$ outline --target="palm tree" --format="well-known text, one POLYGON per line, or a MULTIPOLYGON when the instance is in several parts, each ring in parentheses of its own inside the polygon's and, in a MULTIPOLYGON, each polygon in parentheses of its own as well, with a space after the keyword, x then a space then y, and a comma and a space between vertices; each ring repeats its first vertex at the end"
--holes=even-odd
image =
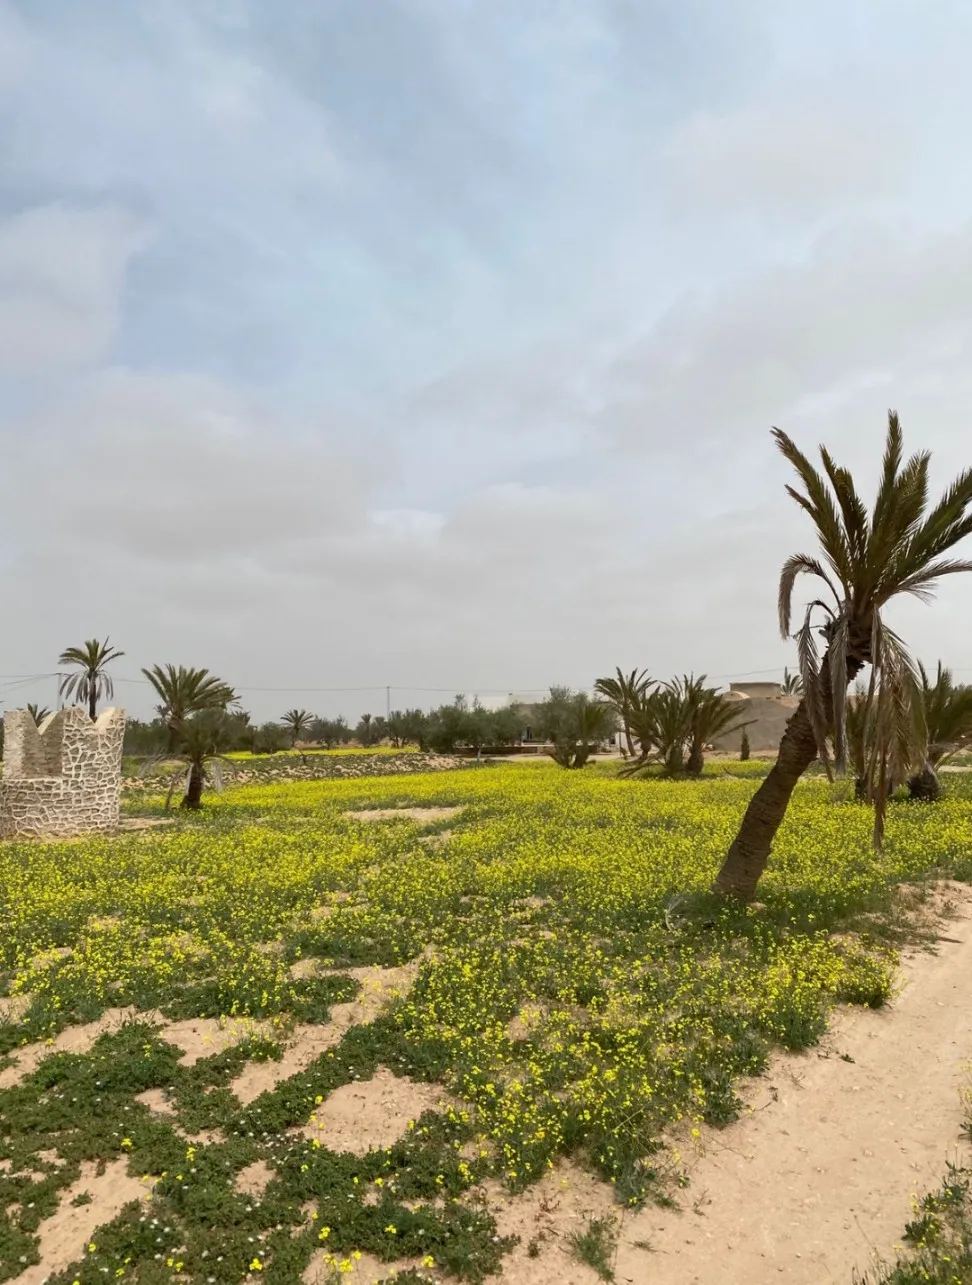
POLYGON ((772 430, 777 446, 796 471, 801 487, 787 486, 788 494, 812 517, 822 556, 792 555, 783 565, 779 588, 779 618, 782 637, 790 637, 794 583, 802 573, 819 580, 830 599, 812 599, 796 637, 804 693, 783 735, 777 761, 751 800, 715 882, 714 890, 751 901, 797 782, 818 755, 830 774, 829 737, 838 773, 846 769, 846 689, 868 664, 872 667, 865 702, 875 732, 868 769, 869 789, 875 798, 875 844, 881 843, 888 776, 914 735, 913 699, 920 680, 901 639, 886 625, 881 612, 894 597, 907 593, 927 602, 941 576, 972 570, 972 562, 946 558, 945 554, 972 531, 972 469, 964 470, 931 509, 928 500, 929 452, 921 452, 902 464, 902 435, 897 415, 890 411, 882 472, 874 507, 869 515, 848 470, 837 466, 824 446, 820 448, 824 477, 781 429, 772 430), (818 656, 815 631, 825 639, 823 658, 818 656))
POLYGON ((567 687, 551 686, 548 698, 537 706, 537 717, 540 734, 553 743, 554 748, 549 755, 563 768, 583 768, 595 746, 612 734, 615 724, 614 710, 608 703, 593 700, 584 692, 573 692, 567 687))
POLYGON ((641 745, 641 755, 624 775, 631 775, 660 760, 669 775, 678 775, 684 771, 699 776, 704 768, 704 747, 716 737, 744 726, 739 720, 742 712, 739 703, 705 684, 705 676, 685 675, 665 683, 651 692, 644 692, 629 712, 632 732, 641 745))
POLYGON ((918 770, 908 780, 909 793, 913 799, 935 801, 941 797, 941 787, 937 772, 938 767, 972 743, 972 686, 954 684, 951 671, 943 667, 939 660, 935 680, 931 681, 924 665, 919 662, 920 690, 926 740, 925 757, 918 770))
POLYGON ((295 746, 302 733, 308 729, 314 721, 314 716, 308 711, 301 709, 290 709, 282 717, 280 722, 292 732, 292 746, 295 746))
MULTIPOLYGON (((188 767, 185 777, 185 792, 179 807, 188 810, 199 810, 204 787, 209 775, 207 769, 212 760, 219 758, 221 752, 226 746, 230 733, 230 718, 223 709, 208 709, 185 720, 179 725, 177 751, 188 767)), ((173 792, 182 772, 181 768, 176 774, 169 789, 165 805, 166 811, 170 806, 173 792)))
POLYGON ((845 731, 848 761, 855 778, 855 797, 861 802, 876 802, 879 791, 884 808, 898 784, 926 762, 927 740, 920 692, 910 690, 908 698, 908 710, 902 710, 901 735, 893 756, 884 755, 886 765, 880 786, 876 782, 876 765, 882 753, 876 739, 875 702, 868 700, 868 687, 859 680, 846 700, 845 717, 845 731))
POLYGON ((803 696, 803 684, 799 673, 792 673, 785 667, 783 681, 781 685, 781 694, 785 696, 803 696))
POLYGON ((356 729, 356 736, 362 746, 367 747, 372 744, 373 732, 372 727, 373 717, 370 713, 362 714, 356 729))
POLYGON ((46 707, 40 707, 38 704, 28 703, 27 707, 27 711, 31 716, 35 724, 39 727, 50 714, 50 710, 46 707))
POLYGON ((676 775, 684 771, 686 746, 691 734, 691 709, 680 688, 679 679, 642 694, 641 699, 633 706, 630 716, 632 732, 640 747, 640 756, 621 773, 626 776, 633 775, 654 763, 661 762, 669 775, 676 775))
POLYGON ((154 688, 160 699, 157 711, 168 728, 169 750, 174 752, 178 747, 181 728, 187 719, 194 714, 212 710, 224 710, 239 699, 230 686, 204 668, 198 669, 167 664, 163 666, 157 665, 141 671, 154 688))
POLYGON ((595 681, 594 690, 614 708, 621 722, 625 737, 628 757, 634 757, 634 746, 630 724, 631 711, 647 690, 654 685, 646 670, 639 671, 635 668, 627 676, 617 666, 616 677, 604 677, 595 681))
POLYGON ((727 694, 704 685, 706 676, 702 675, 699 679, 686 675, 681 681, 681 692, 689 710, 689 748, 686 769, 691 775, 701 775, 704 765, 704 747, 719 736, 742 729, 745 724, 740 721, 742 713, 738 702, 731 700, 727 694))
POLYGON ((64 675, 61 679, 59 691, 62 698, 74 698, 80 704, 87 703, 89 715, 92 720, 96 718, 97 704, 100 699, 113 697, 113 682, 105 667, 125 653, 111 647, 107 635, 103 643, 96 639, 86 641, 81 647, 69 647, 60 654, 58 662, 59 666, 74 666, 77 672, 64 675))

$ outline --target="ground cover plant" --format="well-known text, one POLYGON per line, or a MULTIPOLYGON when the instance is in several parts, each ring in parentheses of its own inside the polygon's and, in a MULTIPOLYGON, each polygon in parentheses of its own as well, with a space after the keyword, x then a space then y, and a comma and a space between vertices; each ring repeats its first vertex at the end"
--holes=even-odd
POLYGON ((896 1263, 860 1280, 859 1285, 966 1285, 972 1277, 972 1198, 970 1194, 970 1170, 950 1165, 940 1188, 915 1202, 915 1216, 905 1229, 905 1246, 896 1263))
POLYGON ((894 956, 881 927, 899 881, 972 876, 972 794, 965 776, 949 776, 942 804, 892 806, 883 853, 873 852, 870 810, 820 777, 797 788, 755 907, 723 903, 706 891, 766 764, 710 763, 701 781, 619 780, 615 765, 566 774, 547 762, 394 777, 240 786, 209 800, 203 814, 157 829, 62 844, 0 844, 0 961, 10 1018, 0 1030, 0 1279, 11 1279, 36 1259, 45 1218, 98 1167, 120 1165, 154 1193, 113 1212, 72 1266, 50 1277, 58 1285, 115 1280, 298 1281, 312 1262, 336 1277, 362 1253, 410 1282, 429 1277, 484 1280, 509 1249, 479 1193, 486 1179, 523 1189, 568 1153, 613 1184, 620 1208, 672 1196, 677 1140, 704 1121, 719 1124, 734 1118, 738 1076, 761 1070, 772 1046, 803 1047, 818 1038, 834 1001, 881 1005, 889 994, 894 956), (440 1094, 394 1137, 363 1151, 328 1145, 312 1124, 343 1091, 365 1091, 386 1072, 440 1094), (327 1040, 328 1018, 363 1000, 365 977, 394 969, 409 982, 388 1009, 369 1008, 327 1040), (82 1046, 38 1051, 25 1077, 12 1065, 20 1050, 126 1007, 131 1016, 82 1046), (185 1024, 223 1016, 239 1024, 235 1041, 189 1062, 177 1040, 185 1024), (278 1079, 253 1097, 239 1087, 253 1066, 279 1067, 278 1079), (269 1182, 257 1196, 241 1188, 241 1177, 261 1161, 269 1182), (316 1049, 297 1069, 286 1060, 303 1039, 316 1049), (369 808, 392 814, 374 822, 358 815, 369 808))

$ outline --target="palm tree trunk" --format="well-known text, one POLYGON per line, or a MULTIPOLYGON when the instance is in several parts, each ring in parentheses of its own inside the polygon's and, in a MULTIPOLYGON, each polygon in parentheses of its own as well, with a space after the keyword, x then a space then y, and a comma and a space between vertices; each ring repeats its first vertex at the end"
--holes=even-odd
POLYGON ((926 761, 922 770, 908 780, 908 786, 909 794, 912 800, 928 802, 938 802, 941 797, 941 786, 939 778, 931 762, 926 761))
MULTIPOLYGON (((759 880, 767 865, 774 838, 784 818, 793 790, 802 775, 819 755, 805 696, 788 722, 781 742, 776 763, 749 803, 738 833, 713 884, 713 892, 734 896, 744 902, 752 901, 759 880)), ((832 701, 829 664, 826 654, 821 662, 822 692, 825 707, 832 716, 832 701)), ((867 657, 849 655, 847 663, 847 684, 853 680, 867 662, 867 657)))
POLYGON ((201 764, 193 762, 191 765, 185 795, 181 803, 181 808, 191 810, 199 810, 201 806, 201 801, 203 789, 203 770, 201 764))
POLYGON ((94 675, 89 675, 89 716, 92 721, 95 721, 97 708, 97 689, 94 675))
POLYGON ((686 764, 686 770, 689 775, 696 776, 701 776, 704 768, 704 756, 702 744, 698 744, 693 741, 686 764))

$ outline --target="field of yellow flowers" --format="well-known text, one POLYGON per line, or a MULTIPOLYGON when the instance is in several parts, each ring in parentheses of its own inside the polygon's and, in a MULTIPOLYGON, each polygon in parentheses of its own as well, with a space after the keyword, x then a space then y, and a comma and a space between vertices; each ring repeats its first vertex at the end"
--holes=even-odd
POLYGON ((202 816, 163 828, 69 843, 0 845, 0 975, 10 1015, 0 1027, 0 1078, 24 1047, 127 1006, 135 1015, 82 1052, 54 1051, 0 1092, 0 1281, 38 1261, 38 1230, 87 1165, 118 1162, 153 1185, 152 1202, 128 1204, 52 1282, 300 1280, 312 1256, 338 1279, 363 1252, 382 1262, 410 1264, 395 1279, 482 1279, 499 1269, 506 1246, 473 1191, 490 1174, 516 1190, 568 1153, 611 1182, 622 1205, 667 1198, 672 1138, 700 1123, 732 1120, 737 1077, 761 1070, 771 1047, 812 1044, 835 1001, 880 1005, 890 993, 894 957, 880 929, 897 883, 938 874, 972 879, 972 791, 958 775, 940 806, 894 806, 882 855, 870 850, 871 815, 821 779, 799 787, 755 908, 726 910, 705 893, 764 764, 743 764, 694 782, 620 780, 607 766, 570 774, 542 762, 422 775, 238 787, 212 798, 202 816), (364 1153, 334 1151, 307 1136, 307 1122, 341 1086, 368 1081, 378 1068, 445 1087, 454 1106, 428 1112, 392 1146, 364 1153), (414 985, 402 998, 250 1102, 232 1088, 247 1063, 280 1060, 296 1030, 326 1023, 332 1006, 354 999, 362 966, 393 968, 416 960, 414 985), (166 1023, 222 1016, 259 1022, 240 1041, 187 1065, 166 1037, 166 1023), (236 1177, 260 1160, 272 1176, 259 1198, 240 1191, 236 1177), (371 821, 349 813, 398 807, 459 810, 371 821), (164 1115, 144 1101, 148 1090, 164 1095, 164 1115))

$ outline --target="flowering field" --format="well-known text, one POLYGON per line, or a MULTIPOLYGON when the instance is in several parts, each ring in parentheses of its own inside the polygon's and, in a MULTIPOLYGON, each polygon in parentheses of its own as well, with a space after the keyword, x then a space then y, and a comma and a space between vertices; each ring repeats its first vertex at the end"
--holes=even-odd
POLYGON ((699 782, 619 781, 610 767, 569 774, 542 762, 424 775, 238 787, 211 801, 201 819, 101 840, 0 847, 0 959, 8 1016, 0 1037, 0 1281, 38 1262, 38 1237, 67 1192, 83 1213, 86 1175, 114 1167, 153 1193, 120 1205, 49 1280, 67 1285, 112 1279, 288 1282, 357 1274, 361 1263, 385 1264, 400 1282, 451 1277, 476 1281, 499 1269, 508 1248, 481 1193, 488 1178, 523 1189, 566 1154, 612 1183, 620 1205, 670 1197, 673 1145, 701 1122, 720 1124, 734 1117, 736 1077, 761 1070, 772 1046, 801 1047, 816 1040, 834 1001, 880 1005, 889 994, 893 957, 880 931, 896 883, 937 873, 972 878, 972 792, 957 774, 941 806, 892 808, 884 854, 870 851, 870 815, 818 779, 799 788, 755 909, 717 909, 705 892, 756 782, 720 771, 699 782), (329 1105, 356 1086, 361 1092, 388 1072, 423 1089, 424 1114, 371 1149, 326 1144, 329 1105), (349 813, 397 807, 424 810, 374 821, 349 813), (210 1032, 211 1045, 186 1056, 188 1033, 210 1032))

